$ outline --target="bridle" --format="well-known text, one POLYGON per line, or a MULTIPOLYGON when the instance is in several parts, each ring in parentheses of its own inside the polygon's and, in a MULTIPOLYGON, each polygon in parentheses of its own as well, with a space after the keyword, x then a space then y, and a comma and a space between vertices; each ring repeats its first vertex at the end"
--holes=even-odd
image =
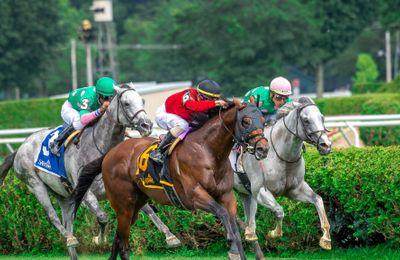
MULTIPOLYGON (((324 126, 324 130, 318 130, 310 132, 308 132, 304 122, 300 115, 300 114, 304 108, 311 106, 317 106, 314 104, 310 103, 297 108, 296 109, 296 131, 294 132, 290 129, 288 127, 285 118, 288 116, 285 116, 282 118, 284 126, 289 132, 290 133, 296 137, 306 142, 315 146, 316 146, 318 150, 320 145, 320 140, 323 134, 327 132, 328 131, 324 126), (303 131, 306 137, 306 139, 301 138, 299 134, 299 122, 300 120, 303 131), (319 133, 318 138, 315 142, 312 138, 312 135, 316 134, 319 133)), ((275 124, 271 126, 270 135, 270 140, 271 146, 280 160, 285 162, 288 163, 293 163, 298 162, 301 158, 304 152, 300 152, 300 154, 298 158, 292 161, 287 160, 283 158, 279 154, 276 149, 274 143, 273 144, 272 134, 274 127, 275 124)))
MULTIPOLYGON (((255 134, 253 134, 249 131, 241 132, 239 138, 239 140, 235 135, 227 126, 224 121, 222 117, 221 110, 222 112, 222 107, 220 107, 219 112, 219 117, 221 121, 223 126, 237 144, 244 148, 244 151, 246 151, 255 156, 258 161, 262 158, 258 158, 255 147, 257 147, 257 144, 263 139, 267 139, 263 136, 263 132, 262 130, 258 132, 255 134), (255 139, 256 139, 254 146, 252 146, 249 142, 249 141, 255 139), (249 134, 246 133, 249 132, 249 134)), ((238 120, 236 120, 236 123, 238 123, 238 120)))
POLYGON ((107 108, 106 112, 110 119, 110 120, 119 125, 124 125, 120 122, 119 118, 120 114, 119 111, 120 107, 122 107, 122 112, 125 118, 133 128, 137 128, 138 124, 139 123, 134 123, 133 121, 137 116, 139 113, 143 112, 146 114, 145 110, 143 109, 139 109, 130 119, 130 117, 127 111, 124 106, 121 106, 121 102, 121 98, 123 94, 129 91, 135 91, 136 93, 136 90, 132 88, 129 88, 122 91, 122 92, 117 95, 117 120, 115 121, 112 117, 109 110, 107 108))
MULTIPOLYGON (((132 88, 128 88, 119 93, 116 95, 117 101, 117 120, 114 120, 109 109, 106 110, 106 114, 107 114, 109 119, 115 124, 119 126, 125 126, 120 122, 119 118, 120 114, 119 111, 120 107, 121 107, 123 115, 133 128, 137 128, 138 127, 138 123, 134 123, 133 121, 137 116, 138 114, 142 112, 146 113, 144 109, 139 109, 130 119, 129 115, 124 106, 121 105, 121 99, 123 94, 129 91, 136 91, 136 90, 132 88)), ((93 127, 92 136, 93 141, 96 148, 100 153, 100 154, 104 155, 105 153, 101 151, 96 142, 96 139, 94 134, 95 132, 95 128, 97 125, 96 123, 93 127)))

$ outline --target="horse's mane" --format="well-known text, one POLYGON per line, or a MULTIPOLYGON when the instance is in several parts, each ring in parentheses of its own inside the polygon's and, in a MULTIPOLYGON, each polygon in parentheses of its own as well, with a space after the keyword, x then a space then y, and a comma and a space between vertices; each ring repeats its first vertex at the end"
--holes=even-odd
POLYGON ((301 106, 308 104, 315 104, 315 102, 309 97, 304 96, 285 104, 277 110, 277 117, 276 119, 278 120, 283 117, 287 115, 293 110, 301 106))
MULTIPOLYGON (((200 112, 196 113, 194 113, 192 117, 192 121, 190 122, 190 126, 195 129, 197 129, 201 127, 208 121, 212 118, 218 115, 221 108, 222 107, 216 107, 214 108, 209 110, 205 113, 200 112)), ((239 108, 243 106, 243 103, 239 100, 241 99, 234 98, 231 100, 225 99, 227 98, 221 98, 223 99, 228 103, 228 107, 226 108, 222 108, 222 112, 228 110, 233 107, 235 107, 239 108)))

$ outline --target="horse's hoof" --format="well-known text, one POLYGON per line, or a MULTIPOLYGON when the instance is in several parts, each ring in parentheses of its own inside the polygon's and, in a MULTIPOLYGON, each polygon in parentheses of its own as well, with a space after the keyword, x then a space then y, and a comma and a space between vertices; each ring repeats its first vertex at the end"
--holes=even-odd
POLYGON ((237 254, 232 253, 228 252, 228 259, 233 260, 240 260, 241 259, 240 254, 237 253, 237 254))
POLYGON ((275 230, 271 230, 273 231, 269 231, 267 237, 269 239, 273 239, 277 238, 282 237, 283 233, 282 232, 278 232, 275 230))
POLYGON ((178 238, 174 236, 169 236, 171 237, 166 238, 166 242, 168 247, 171 248, 175 248, 181 246, 181 242, 178 238))
POLYGON ((67 238, 67 247, 77 247, 79 244, 78 240, 73 236, 71 236, 67 238))
POLYGON ((100 245, 101 241, 100 242, 100 237, 99 236, 95 236, 94 238, 93 236, 92 242, 96 245, 100 245))
POLYGON ((322 237, 321 238, 319 244, 321 248, 323 248, 325 250, 331 250, 332 248, 331 244, 331 240, 330 239, 326 239, 322 237))
POLYGON ((245 229, 245 240, 248 241, 254 241, 258 240, 258 238, 256 234, 255 235, 255 230, 251 229, 253 228, 247 227, 245 229))

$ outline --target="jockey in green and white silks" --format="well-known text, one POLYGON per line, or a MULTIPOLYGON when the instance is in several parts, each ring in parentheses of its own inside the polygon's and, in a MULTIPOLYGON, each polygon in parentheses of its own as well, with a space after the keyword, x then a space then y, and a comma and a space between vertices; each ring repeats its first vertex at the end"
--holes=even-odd
POLYGON ((277 109, 283 105, 288 102, 292 102, 292 99, 288 96, 292 94, 290 82, 286 78, 282 77, 276 77, 270 83, 269 87, 261 86, 253 89, 247 92, 244 97, 244 101, 250 103, 254 103, 259 102, 257 104, 260 108, 266 120, 266 124, 270 124, 274 122, 276 118, 276 113, 277 109))
POLYGON ((106 110, 109 105, 111 97, 114 95, 114 88, 115 82, 112 78, 106 77, 102 77, 96 82, 96 86, 91 86, 77 89, 69 93, 69 97, 64 103, 61 110, 61 116, 64 121, 64 128, 63 130, 50 146, 51 152, 58 155, 61 145, 70 134, 75 130, 80 130, 86 125, 102 115, 106 110))
MULTIPOLYGON (((276 77, 270 83, 269 87, 262 86, 252 89, 245 94, 244 99, 243 97, 244 102, 256 104, 260 109, 264 116, 266 125, 273 125, 276 121, 276 113, 279 108, 288 102, 292 102, 292 99, 288 96, 292 94, 291 85, 287 79, 283 77, 276 77)), ((235 172, 243 173, 244 171, 242 164, 241 156, 242 152, 240 147, 235 146, 229 156, 230 161, 231 165, 235 172)))

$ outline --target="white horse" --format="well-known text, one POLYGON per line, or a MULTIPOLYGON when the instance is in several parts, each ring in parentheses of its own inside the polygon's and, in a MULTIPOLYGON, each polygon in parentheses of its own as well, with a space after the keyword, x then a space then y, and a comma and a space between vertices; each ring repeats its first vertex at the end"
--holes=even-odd
MULTIPOLYGON (((277 218, 276 228, 268 233, 268 238, 282 237, 282 220, 285 213, 274 197, 283 195, 291 199, 314 204, 318 213, 323 233, 319 243, 322 248, 329 250, 331 249, 330 227, 324 207, 322 198, 314 192, 304 179, 305 171, 305 163, 302 154, 303 141, 316 146, 321 155, 328 154, 331 150, 331 143, 326 133, 326 129, 324 125, 324 117, 311 99, 303 97, 299 99, 299 103, 295 102, 285 105, 282 111, 290 109, 289 113, 279 118, 275 125, 265 129, 265 135, 268 139, 270 147, 267 158, 257 161, 253 156, 246 153, 239 157, 236 171, 243 172, 247 175, 235 173, 235 188, 241 196, 244 207, 246 219, 245 239, 249 241, 257 241, 255 217, 258 203, 272 210, 277 218)), ((257 257, 261 256, 263 252, 257 252, 257 257)))
MULTIPOLYGON (((65 167, 68 178, 72 185, 76 184, 79 175, 85 165, 101 162, 105 153, 124 139, 126 127, 131 127, 139 131, 142 136, 148 136, 152 130, 152 124, 143 107, 143 100, 131 84, 126 84, 116 88, 116 94, 112 100, 105 114, 92 126, 86 128, 81 135, 78 145, 69 145, 65 151, 65 167)), ((59 177, 44 172, 34 167, 35 160, 40 152, 42 142, 51 130, 47 129, 36 132, 28 137, 16 152, 6 157, 4 163, 0 167, 0 186, 3 182, 10 168, 14 168, 17 177, 26 184, 29 190, 33 193, 44 208, 50 222, 56 227, 66 240, 69 253, 72 259, 77 259, 76 247, 79 243, 73 234, 74 206, 74 197, 66 190, 59 177), (49 190, 53 191, 62 210, 62 223, 53 207, 48 192, 49 190)), ((89 190, 84 199, 84 203, 97 217, 101 228, 99 237, 95 237, 96 241, 104 240, 104 231, 108 218, 106 213, 100 208, 97 197, 101 199, 105 197, 104 186, 100 177, 91 188, 97 194, 95 195, 89 190)), ((165 225, 160 227, 159 220, 150 207, 146 207, 144 211, 148 214, 159 229, 167 235, 171 235, 165 229, 165 225)))

